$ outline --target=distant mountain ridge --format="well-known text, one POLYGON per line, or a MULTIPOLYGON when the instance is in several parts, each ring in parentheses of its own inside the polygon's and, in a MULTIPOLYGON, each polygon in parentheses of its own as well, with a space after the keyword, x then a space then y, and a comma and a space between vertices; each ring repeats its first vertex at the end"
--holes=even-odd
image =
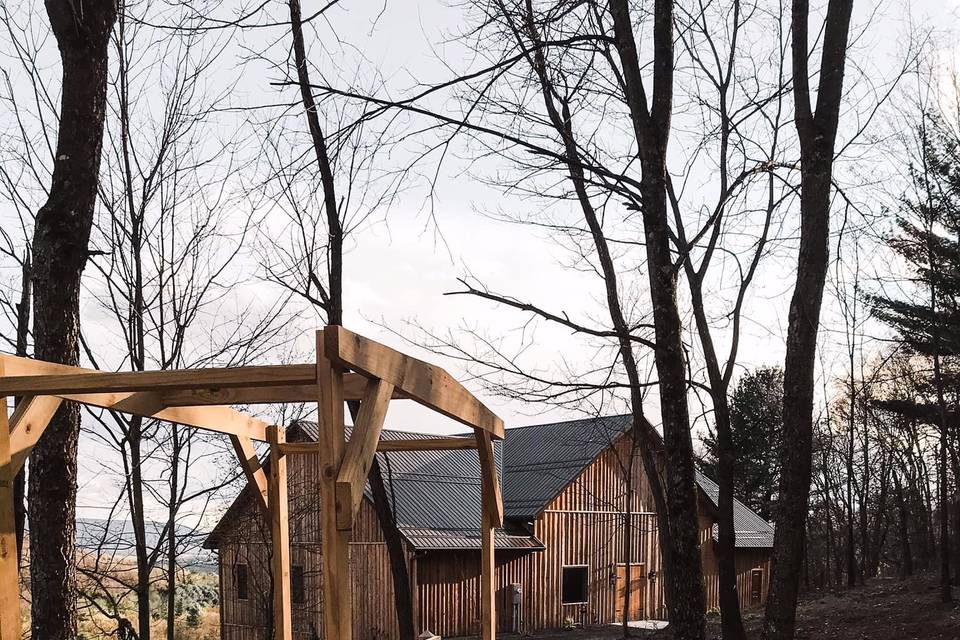
MULTIPOLYGON (((91 552, 100 549, 103 554, 120 558, 132 558, 136 555, 133 523, 129 520, 110 520, 94 518, 76 518, 76 546, 80 552, 91 552)), ((191 528, 176 526, 178 554, 178 565, 199 569, 216 569, 216 554, 209 550, 203 549, 201 545, 207 534, 207 531, 196 531, 191 528)), ((146 521, 146 546, 152 550, 158 546, 165 547, 167 541, 162 539, 164 523, 153 521, 146 521)))

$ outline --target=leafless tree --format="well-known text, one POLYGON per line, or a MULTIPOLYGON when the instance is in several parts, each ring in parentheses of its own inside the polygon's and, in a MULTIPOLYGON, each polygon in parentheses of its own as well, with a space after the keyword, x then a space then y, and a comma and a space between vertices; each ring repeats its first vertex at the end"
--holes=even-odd
POLYGON ((794 113, 800 148, 800 241, 796 283, 790 305, 784 384, 784 441, 793 445, 783 448, 772 575, 764 625, 764 639, 769 640, 788 640, 794 636, 797 597, 801 578, 805 527, 810 493, 815 361, 820 311, 829 258, 828 245, 833 167, 853 0, 830 0, 823 21, 823 38, 819 73, 810 73, 810 8, 807 0, 794 0, 791 13, 792 65, 794 113), (818 78, 815 109, 810 84, 811 78, 818 78))
MULTIPOLYGON (((84 3, 82 13, 75 3, 53 0, 44 4, 60 51, 63 72, 59 129, 48 200, 37 212, 32 243, 34 299, 34 356, 44 360, 74 365, 79 364, 79 301, 81 276, 89 255, 88 245, 96 200, 106 99, 108 46, 118 8, 114 0, 98 0, 84 3)), ((74 555, 77 452, 80 423, 79 406, 66 402, 58 411, 32 453, 29 482, 29 517, 33 531, 43 530, 46 535, 34 537, 31 547, 32 636, 54 640, 68 640, 76 637, 75 576, 72 559, 74 555)))
MULTIPOLYGON (((238 257, 243 257, 253 218, 237 212, 228 181, 234 167, 233 140, 217 140, 211 115, 223 107, 232 86, 215 86, 209 78, 223 50, 223 42, 208 34, 153 27, 153 22, 169 25, 184 21, 184 11, 151 2, 121 5, 114 42, 117 59, 108 102, 107 147, 99 200, 105 213, 93 241, 106 249, 92 261, 97 270, 88 286, 108 319, 84 335, 87 357, 97 368, 135 370, 240 365, 255 360, 278 343, 283 334, 282 297, 276 306, 255 310, 234 310, 229 292, 242 275, 238 257)), ((194 432, 134 416, 96 412, 92 436, 117 454, 117 459, 103 462, 104 470, 117 472, 134 539, 135 579, 116 573, 113 559, 82 567, 88 580, 103 568, 111 587, 126 586, 136 595, 137 625, 129 624, 129 632, 142 640, 151 637, 151 593, 161 561, 166 560, 164 582, 167 601, 167 638, 174 638, 178 558, 184 548, 197 543, 182 522, 184 510, 198 510, 192 516, 195 522, 224 482, 197 483, 198 470, 216 451, 194 432)), ((90 589, 89 598, 103 598, 102 589, 90 589)))

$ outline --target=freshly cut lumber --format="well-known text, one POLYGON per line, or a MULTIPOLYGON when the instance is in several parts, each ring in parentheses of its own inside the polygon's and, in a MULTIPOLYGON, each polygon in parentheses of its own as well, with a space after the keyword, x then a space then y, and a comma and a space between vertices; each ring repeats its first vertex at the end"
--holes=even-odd
MULTIPOLYGON (((231 435, 230 438, 248 483, 258 497, 258 502, 263 513, 269 516, 268 480, 260 462, 252 441, 249 437, 231 435)), ((282 446, 282 439, 276 444, 271 443, 271 448, 276 446, 279 451, 282 446)), ((274 430, 271 425, 270 431, 274 430)))
POLYGON ((413 400, 468 426, 485 430, 498 440, 504 437, 503 421, 443 369, 401 353, 379 343, 354 333, 335 324, 324 328, 325 347, 329 357, 343 366, 363 374, 389 382, 413 400))
MULTIPOLYGON (((225 406, 211 406, 158 408, 162 403, 154 392, 89 392, 78 394, 48 394, 90 406, 120 411, 150 419, 157 419, 211 431, 246 437, 266 442, 266 422, 225 406)), ((97 375, 95 370, 34 360, 0 353, 0 363, 6 372, 12 370, 19 374, 30 370, 38 376, 73 371, 73 375, 97 375)), ((22 450, 23 446, 14 437, 18 452, 22 450)), ((0 378, 1 384, 6 378, 0 378)))
POLYGON ((482 507, 494 527, 502 527, 504 515, 501 489, 498 479, 496 465, 490 434, 480 429, 476 429, 475 434, 481 470, 481 475, 483 502, 482 507))
POLYGON ((268 433, 270 448, 269 494, 272 552, 271 556, 273 587, 273 606, 274 640, 293 640, 292 626, 289 523, 288 482, 287 464, 285 457, 281 455, 278 445, 284 441, 284 430, 277 426, 269 426, 268 433))
MULTIPOLYGON (((256 386, 245 387, 181 389, 162 392, 161 397, 165 406, 242 405, 285 403, 316 403, 316 383, 308 384, 278 385, 268 387, 256 386)), ((348 373, 344 375, 343 394, 345 401, 361 400, 369 378, 360 374, 348 373)), ((406 397, 399 392, 395 392, 392 398, 397 399, 406 397)))
POLYGON ((14 475, 20 471, 28 457, 62 402, 61 398, 53 396, 29 396, 21 399, 16 408, 10 420, 10 437, 11 463, 14 475))
POLYGON ((318 426, 319 436, 317 446, 320 452, 321 472, 320 488, 321 530, 323 549, 321 556, 324 624, 324 640, 352 640, 352 608, 351 577, 349 561, 349 543, 350 531, 339 530, 336 505, 336 483, 345 447, 345 435, 343 387, 343 372, 340 366, 329 358, 325 348, 324 331, 316 333, 317 356, 318 426))
POLYGON ((336 485, 338 529, 347 531, 353 527, 355 516, 361 504, 364 489, 377 448, 393 389, 391 384, 382 380, 370 380, 359 409, 355 426, 352 432, 341 463, 336 485))
POLYGON ((0 640, 21 640, 19 601, 20 597, 14 504, 14 478, 16 473, 11 462, 11 446, 6 397, 0 397, 0 640))
POLYGON ((478 445, 474 438, 456 437, 438 437, 434 438, 424 437, 425 438, 389 440, 381 440, 378 446, 378 451, 385 452, 418 451, 461 450, 469 450, 476 449, 478 445))
MULTIPOLYGON (((478 447, 476 440, 472 437, 468 438, 460 437, 427 437, 423 438, 394 440, 380 440, 377 444, 377 452, 424 451, 457 450, 472 450, 478 447)), ((317 443, 313 442, 288 442, 281 445, 281 451, 286 455, 316 455, 320 453, 317 443)))
POLYGON ((243 367, 121 372, 105 372, 79 369, 66 373, 31 373, 7 376, 0 379, 0 394, 11 396, 28 395, 60 395, 91 393, 144 391, 156 392, 171 389, 247 387, 252 386, 266 387, 283 385, 315 383, 314 365, 272 365, 243 367))

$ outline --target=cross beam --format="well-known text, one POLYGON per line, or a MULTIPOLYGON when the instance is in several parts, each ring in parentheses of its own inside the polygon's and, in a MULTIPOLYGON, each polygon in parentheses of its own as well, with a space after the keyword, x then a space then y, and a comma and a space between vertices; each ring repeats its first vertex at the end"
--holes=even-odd
POLYGON ((291 639, 286 455, 292 453, 319 453, 322 470, 320 479, 325 633, 326 640, 352 640, 348 541, 375 451, 478 450, 482 485, 482 640, 490 640, 495 636, 493 530, 502 524, 503 510, 491 440, 504 438, 503 421, 444 370, 334 325, 317 332, 317 361, 309 364, 128 372, 106 372, 0 354, 0 640, 19 640, 18 585, 13 522, 12 478, 28 456, 63 400, 230 435, 242 468, 272 526, 275 638, 291 639), (390 399, 409 399, 473 428, 475 437, 380 441, 380 436, 390 399), (311 402, 318 403, 320 436, 317 444, 285 443, 282 429, 224 405, 311 402), (348 442, 345 438, 343 402, 361 400, 355 427, 348 442), (252 441, 270 442, 270 472, 265 474, 252 441), (6 399, 23 398, 8 425, 6 399))

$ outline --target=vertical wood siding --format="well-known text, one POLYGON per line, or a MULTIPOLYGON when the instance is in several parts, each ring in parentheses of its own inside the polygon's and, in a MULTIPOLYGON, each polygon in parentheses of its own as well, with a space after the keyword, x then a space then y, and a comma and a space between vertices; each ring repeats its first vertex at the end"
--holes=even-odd
MULTIPOLYGON (((529 525, 532 532, 547 548, 536 552, 498 551, 496 563, 497 623, 500 633, 513 629, 512 584, 522 585, 520 630, 527 632, 562 627, 567 619, 578 624, 604 624, 616 621, 617 601, 616 567, 625 562, 623 549, 626 487, 621 461, 628 459, 625 439, 605 451, 548 504, 542 515, 529 525), (566 605, 561 602, 561 569, 567 565, 588 566, 587 603, 566 605)), ((221 620, 223 640, 261 640, 267 636, 270 597, 268 529, 251 503, 232 527, 232 536, 220 545, 221 620), (250 600, 238 601, 232 570, 239 561, 248 564, 250 600)), ((428 630, 445 637, 480 634, 480 552, 476 551, 436 551, 419 554, 410 563, 415 590, 418 631, 428 630)), ((352 574, 354 635, 359 640, 394 640, 398 637, 388 553, 371 504, 364 499, 350 546, 352 574)), ((312 640, 322 636, 321 547, 317 490, 318 466, 313 456, 295 456, 290 460, 291 554, 293 564, 304 567, 307 601, 294 605, 294 633, 297 640, 312 640)), ((647 479, 638 458, 634 463, 634 490, 631 502, 633 580, 643 580, 643 617, 658 619, 666 618, 656 514, 647 479)), ((762 606, 769 586, 769 549, 739 550, 736 558, 741 605, 745 610, 757 604, 751 602, 752 570, 762 569, 762 606)), ((700 536, 708 610, 718 608, 716 558, 711 532, 711 506, 701 507, 700 536)))
MULTIPOLYGON (((262 640, 269 636, 272 596, 270 566, 269 527, 251 501, 219 546, 221 637, 225 640, 262 640), (239 601, 234 573, 236 564, 247 565, 249 599, 239 601)), ((290 476, 289 496, 291 524, 291 565, 304 568, 304 602, 293 604, 293 629, 296 640, 314 640, 322 637, 323 619, 322 611, 321 564, 322 545, 319 523, 319 502, 316 480, 319 476, 319 466, 315 456, 290 456, 288 469, 290 476)), ((372 505, 365 500, 361 506, 350 544, 354 636, 360 640, 397 640, 398 628, 393 600, 393 583, 387 550, 372 505)))

